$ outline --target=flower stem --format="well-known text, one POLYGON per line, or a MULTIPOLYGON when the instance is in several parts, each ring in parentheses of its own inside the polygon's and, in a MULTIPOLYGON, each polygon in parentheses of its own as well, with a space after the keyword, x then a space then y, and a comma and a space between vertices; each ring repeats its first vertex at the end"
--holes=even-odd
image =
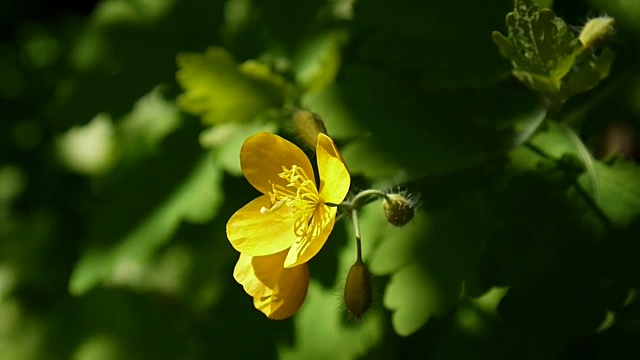
POLYGON ((362 262, 361 236, 360 231, 357 209, 355 208, 356 207, 352 208, 352 217, 354 228, 356 241, 357 251, 357 257, 356 261, 362 262))
POLYGON ((592 157, 590 153, 582 141, 570 127, 565 124, 561 124, 561 128, 565 133, 570 140, 576 147, 579 155, 585 167, 590 181, 591 191, 593 195, 593 200, 595 204, 599 204, 599 184, 597 174, 594 166, 594 162, 592 157))
POLYGON ((344 201, 339 205, 347 208, 351 210, 359 208, 371 202, 374 196, 381 198, 387 198, 387 194, 379 190, 373 189, 369 189, 360 192, 353 197, 350 201, 344 201))

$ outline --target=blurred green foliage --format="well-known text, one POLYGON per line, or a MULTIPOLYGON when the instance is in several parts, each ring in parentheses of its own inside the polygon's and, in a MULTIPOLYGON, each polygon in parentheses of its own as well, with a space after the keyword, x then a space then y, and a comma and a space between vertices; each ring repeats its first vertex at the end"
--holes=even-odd
POLYGON ((638 357, 640 257, 640 65, 640 6, 637 1, 483 1, 221 0, 103 0, 86 17, 58 11, 55 17, 15 20, 7 15, 20 7, 3 4, 2 28, 10 29, 0 45, 0 359, 167 359, 244 358, 333 359, 421 357, 440 358, 560 358, 605 359, 638 357), (296 139, 290 132, 290 113, 300 107, 319 113, 352 171, 354 188, 401 189, 421 196, 415 220, 400 229, 384 222, 380 202, 367 205, 360 213, 364 258, 375 280, 374 308, 362 321, 349 320, 341 303, 342 285, 355 256, 354 231, 349 221, 339 221, 325 248, 310 262, 311 284, 306 302, 296 317, 272 322, 257 311, 231 273, 238 255, 226 240, 225 225, 232 213, 258 195, 241 175, 238 154, 243 140, 261 130, 296 139), (614 31, 590 45, 580 44, 580 29, 592 17, 603 13, 615 19, 614 31))

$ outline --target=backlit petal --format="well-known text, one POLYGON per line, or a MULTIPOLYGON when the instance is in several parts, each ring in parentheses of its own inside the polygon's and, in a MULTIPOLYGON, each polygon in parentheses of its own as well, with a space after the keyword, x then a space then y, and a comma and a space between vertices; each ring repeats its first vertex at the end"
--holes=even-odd
POLYGON ((266 315, 270 319, 278 320, 287 318, 295 314, 299 309, 303 303, 306 297, 309 284, 309 275, 307 263, 302 265, 283 270, 276 286, 274 290, 268 295, 260 297, 254 297, 254 306, 266 315))
POLYGON ((268 194, 272 189, 271 183, 286 186, 288 182, 277 175, 283 172, 282 166, 289 169, 294 165, 296 165, 304 170, 309 178, 315 183, 314 174, 311 164, 307 157, 302 150, 292 143, 279 136, 265 132, 261 132, 248 138, 244 143, 242 147, 240 156, 242 172, 251 185, 264 194, 268 194))
POLYGON ((261 256, 274 254, 282 251, 290 247, 296 239, 293 229, 293 218, 284 219, 282 215, 287 215, 292 210, 285 206, 276 211, 261 213, 260 210, 263 207, 269 208, 271 203, 268 195, 264 195, 255 199, 237 211, 229 220, 226 227, 227 236, 232 245, 237 251, 253 256, 261 256))
POLYGON ((350 175, 342 157, 331 138, 321 133, 318 136, 317 148, 316 151, 320 182, 320 195, 325 202, 337 204, 341 203, 349 190, 350 184, 350 175))
POLYGON ((301 239, 297 239, 292 245, 288 253, 284 264, 285 268, 293 267, 305 263, 318 253, 325 243, 333 228, 335 221, 336 207, 319 206, 314 215, 314 222, 324 217, 327 219, 318 236, 316 237, 309 237, 301 239))
POLYGON ((233 275, 235 280, 243 286, 245 292, 253 297, 261 297, 270 295, 275 288, 282 273, 284 260, 288 252, 286 250, 272 255, 255 257, 244 254, 240 254, 238 261, 234 269, 233 275))

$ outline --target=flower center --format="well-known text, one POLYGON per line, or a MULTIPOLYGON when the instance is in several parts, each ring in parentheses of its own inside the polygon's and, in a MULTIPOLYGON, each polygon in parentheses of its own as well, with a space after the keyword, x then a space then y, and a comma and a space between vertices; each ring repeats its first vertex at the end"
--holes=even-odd
MULTIPOLYGON (((296 165, 293 165, 290 170, 283 166, 283 172, 277 175, 288 182, 286 186, 278 184, 271 183, 272 190, 269 194, 272 205, 269 209, 262 207, 260 213, 274 212, 286 205, 292 212, 282 218, 295 218, 294 225, 294 231, 296 235, 302 238, 309 236, 317 236, 325 222, 323 218, 318 222, 313 221, 318 205, 323 204, 322 200, 313 181, 308 176, 304 170, 296 165)), ((326 217, 323 213, 319 215, 322 218, 326 217)))

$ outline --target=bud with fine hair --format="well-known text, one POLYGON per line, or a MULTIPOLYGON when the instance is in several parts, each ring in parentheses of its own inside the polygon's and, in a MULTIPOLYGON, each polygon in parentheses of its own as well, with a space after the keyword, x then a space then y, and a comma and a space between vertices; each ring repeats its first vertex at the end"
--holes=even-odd
POLYGON ((607 16, 603 16, 592 19, 587 22, 581 31, 579 38, 580 42, 583 46, 583 48, 591 48, 596 44, 603 40, 614 32, 613 26, 614 22, 613 18, 607 16))
POLYGON ((316 149, 318 134, 321 133, 327 135, 327 131, 323 122, 319 115, 306 110, 295 110, 292 115, 292 123, 294 132, 302 142, 312 150, 316 149))
POLYGON ((415 214, 415 205, 413 201, 400 194, 387 194, 383 200, 383 209, 386 220, 393 225, 398 226, 402 226, 406 224, 411 220, 412 220, 415 214))
POLYGON ((359 259, 351 266, 351 267, 348 273, 344 290, 344 302, 347 309, 354 318, 359 319, 368 311, 372 303, 372 294, 371 277, 365 264, 359 259))

